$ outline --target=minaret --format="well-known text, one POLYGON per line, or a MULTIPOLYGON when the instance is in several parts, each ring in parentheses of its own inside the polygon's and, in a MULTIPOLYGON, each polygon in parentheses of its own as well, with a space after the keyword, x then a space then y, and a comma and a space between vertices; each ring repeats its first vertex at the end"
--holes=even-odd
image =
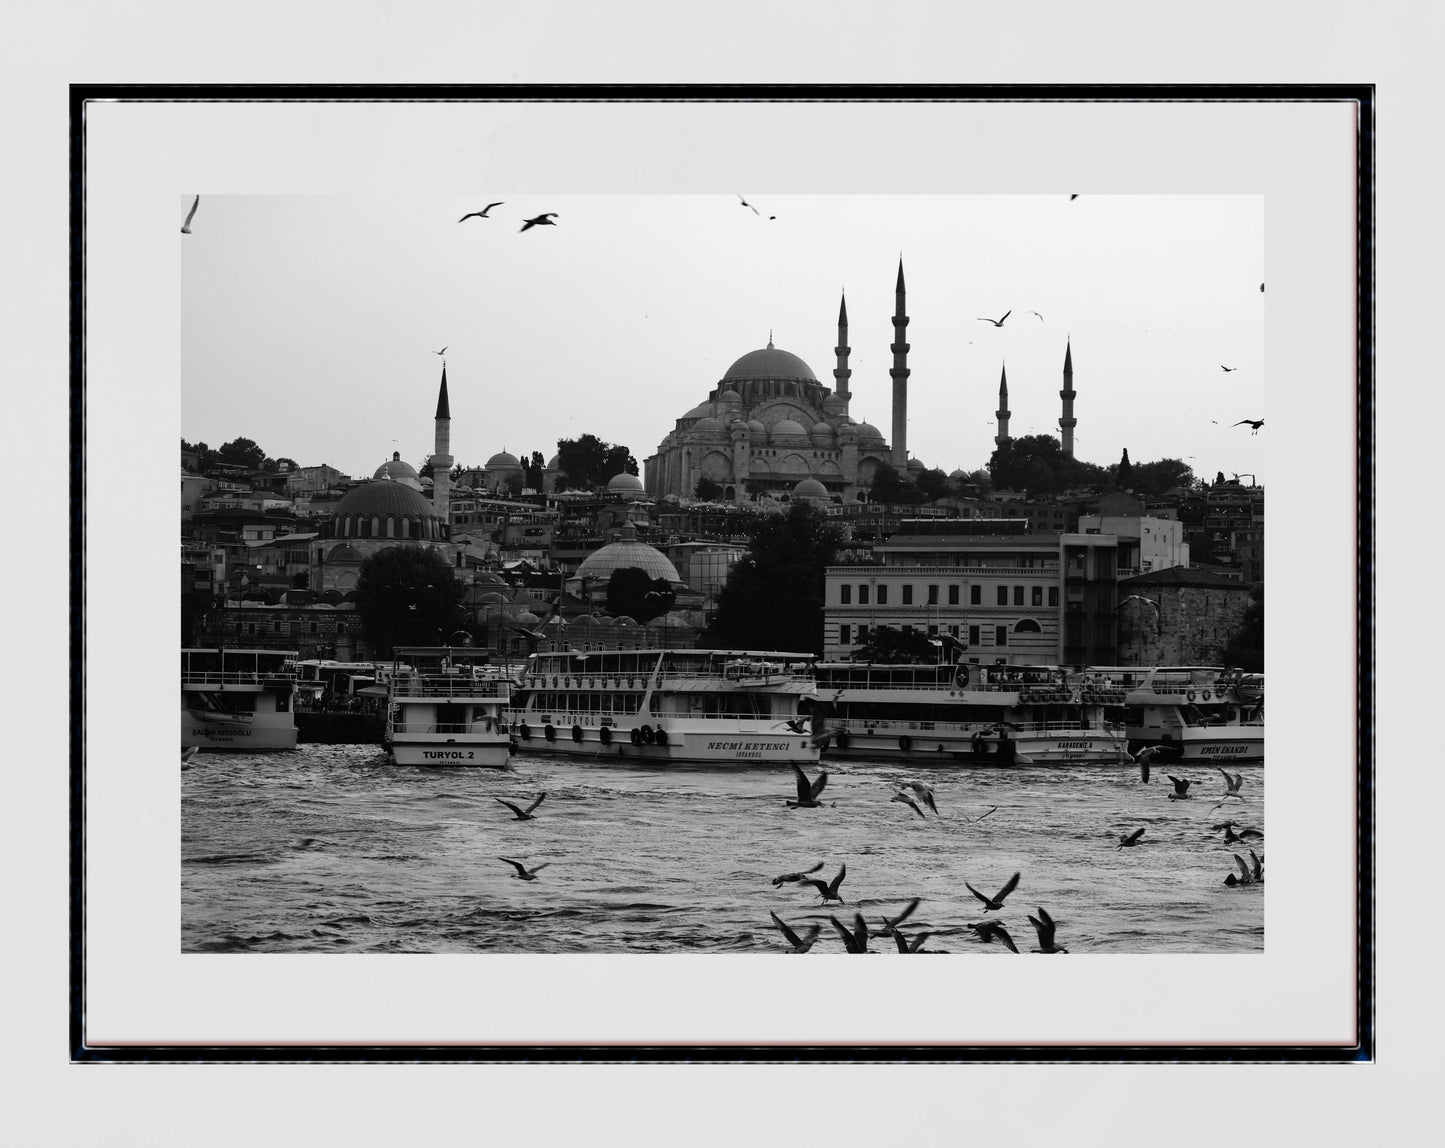
POLYGON ((893 354, 893 366, 889 372, 893 382, 892 423, 892 465, 901 473, 906 473, 908 457, 906 441, 907 395, 907 380, 910 373, 906 364, 909 345, 905 340, 908 317, 906 313, 906 291, 901 256, 895 290, 894 340, 890 347, 893 354))
POLYGON ((999 407, 996 413, 998 420, 998 432, 995 438, 996 446, 1001 447, 1010 440, 1008 425, 1011 412, 1008 408, 1008 396, 1006 374, 1006 365, 1001 370, 1001 378, 999 390, 999 407))
POLYGON ((835 380, 835 394, 845 401, 850 401, 849 381, 852 372, 848 365, 848 359, 851 349, 847 343, 847 328, 846 297, 841 299, 838 323, 838 344, 835 348, 836 366, 833 372, 835 380))
POLYGON ((1073 372, 1071 357, 1071 343, 1066 343, 1066 354, 1063 370, 1063 389, 1058 393, 1063 401, 1062 414, 1058 424, 1061 430, 1062 449, 1065 456, 1072 457, 1074 432, 1077 420, 1073 416, 1073 401, 1075 397, 1072 378, 1073 372))
POLYGON ((450 472, 454 461, 450 453, 450 418, 445 361, 444 361, 435 418, 435 434, 434 449, 431 461, 433 484, 433 506, 445 529, 449 532, 449 496, 450 472))

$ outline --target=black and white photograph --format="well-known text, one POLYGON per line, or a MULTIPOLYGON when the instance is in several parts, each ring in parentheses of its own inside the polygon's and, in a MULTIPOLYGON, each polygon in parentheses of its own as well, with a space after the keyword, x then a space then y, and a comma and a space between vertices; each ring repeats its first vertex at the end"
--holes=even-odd
POLYGON ((567 195, 482 187, 470 196, 191 196, 177 202, 181 267, 181 951, 191 953, 865 954, 1000 957, 1035 954, 1260 953, 1265 949, 1265 488, 1271 465, 1263 197, 1255 195, 758 195, 567 195))

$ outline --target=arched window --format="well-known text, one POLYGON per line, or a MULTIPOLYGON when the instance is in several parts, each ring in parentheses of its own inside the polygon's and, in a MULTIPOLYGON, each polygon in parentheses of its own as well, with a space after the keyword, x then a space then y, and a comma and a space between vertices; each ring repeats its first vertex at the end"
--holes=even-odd
POLYGON ((1014 627, 1014 633, 1041 633, 1041 627, 1038 622, 1032 619, 1022 619, 1014 627))
POLYGON ((348 538, 351 536, 352 528, 352 519, 349 517, 344 519, 342 524, 343 528, 343 536, 348 538))
POLYGON ((381 524, 379 516, 372 516, 371 521, 371 537, 381 537, 381 524))
POLYGON ((386 521, 386 537, 391 538, 396 536, 396 522, 395 518, 391 516, 387 516, 386 521))

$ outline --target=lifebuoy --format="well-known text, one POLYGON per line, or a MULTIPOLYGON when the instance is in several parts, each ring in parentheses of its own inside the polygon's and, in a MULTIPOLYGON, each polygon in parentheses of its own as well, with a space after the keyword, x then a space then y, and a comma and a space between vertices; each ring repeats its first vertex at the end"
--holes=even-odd
POLYGON ((665 729, 659 727, 655 732, 655 736, 656 744, 663 746, 668 744, 668 735, 665 729))
POLYGON ((640 730, 634 727, 629 732, 629 737, 632 745, 636 746, 641 744, 642 739, 640 730))
POLYGON ((556 728, 548 722, 543 729, 545 740, 549 742, 555 741, 556 733, 556 728))
POLYGON ((583 732, 580 725, 574 724, 571 732, 573 740, 580 742, 583 737, 583 732))
POLYGON ((602 726, 599 732, 599 739, 603 745, 610 745, 612 738, 612 732, 610 727, 602 726))
POLYGON ((521 722, 518 731, 522 740, 529 740, 531 735, 530 728, 526 722, 521 722))
POLYGON ((1201 701, 1208 702, 1212 700, 1212 695, 1210 690, 1206 689, 1202 691, 1201 697, 1201 701))
POLYGON ((650 725, 645 724, 639 728, 642 742, 647 745, 653 744, 655 737, 653 729, 650 725))
POLYGON ((835 737, 835 743, 841 749, 847 749, 849 742, 849 736, 847 730, 839 730, 835 737))
POLYGON ((912 746, 912 739, 907 735, 901 735, 898 740, 898 745, 900 749, 906 752, 910 750, 912 746))
POLYGON ((1186 700, 1192 703, 1196 700, 1196 692, 1192 689, 1186 690, 1186 700))

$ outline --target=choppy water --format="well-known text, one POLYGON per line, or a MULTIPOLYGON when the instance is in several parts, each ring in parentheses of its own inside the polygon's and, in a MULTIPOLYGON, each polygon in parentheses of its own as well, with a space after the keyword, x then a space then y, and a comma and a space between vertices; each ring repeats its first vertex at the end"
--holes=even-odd
MULTIPOLYGON (((1058 943, 1077 953, 1260 952, 1264 942, 1264 887, 1225 887, 1236 849, 1208 826, 1227 819, 1263 830, 1263 766, 1242 766, 1245 799, 1213 808, 1225 786, 1217 769, 1156 767, 1147 786, 1132 767, 919 768, 899 763, 829 763, 824 808, 791 810, 782 803, 795 795, 791 770, 595 766, 519 754, 508 771, 395 768, 378 747, 309 745, 290 753, 258 755, 201 754, 182 776, 182 945, 185 952, 601 953, 788 951, 768 915, 771 909, 801 933, 812 923, 822 927, 814 952, 843 951, 828 914, 850 925, 860 910, 873 928, 918 896, 923 901, 902 931, 931 933, 926 951, 1011 956, 1001 945, 978 942, 965 923, 996 916, 1025 953, 1038 943, 1026 916, 1044 906, 1058 925, 1058 943), (825 880, 846 863, 842 905, 823 906, 812 887, 770 881, 822 861, 825 880), (890 796, 906 778, 933 785, 940 816, 923 819, 890 796), (1001 912, 985 914, 963 882, 993 895, 1015 870, 1023 877, 1001 912), (526 805, 546 791, 534 821, 516 822, 495 796, 526 805), (1165 771, 1196 779, 1193 800, 1172 801, 1165 771), (522 882, 499 856, 545 867, 534 881, 522 882), (1142 826, 1141 845, 1117 851, 1118 836, 1142 826)), ((896 955, 895 942, 874 937, 869 948, 896 955)))

